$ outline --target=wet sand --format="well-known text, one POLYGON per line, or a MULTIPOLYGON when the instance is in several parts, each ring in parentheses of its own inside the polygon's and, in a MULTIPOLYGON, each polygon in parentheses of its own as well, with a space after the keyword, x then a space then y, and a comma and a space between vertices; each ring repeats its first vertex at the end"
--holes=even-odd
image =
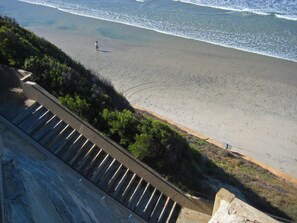
MULTIPOLYGON (((232 145, 232 150, 240 152, 268 165, 285 172, 297 178, 297 63, 254 54, 201 42, 171 36, 151 31, 99 20, 72 15, 54 9, 17 2, 8 14, 17 18, 19 22, 34 32, 52 42, 83 64, 111 80, 117 90, 123 93, 131 103, 156 113, 215 140, 232 145), (100 51, 96 53, 94 41, 99 40, 100 51), (18 10, 22 10, 23 14, 18 14, 18 10)), ((6 0, 0 4, 5 5, 6 0)))

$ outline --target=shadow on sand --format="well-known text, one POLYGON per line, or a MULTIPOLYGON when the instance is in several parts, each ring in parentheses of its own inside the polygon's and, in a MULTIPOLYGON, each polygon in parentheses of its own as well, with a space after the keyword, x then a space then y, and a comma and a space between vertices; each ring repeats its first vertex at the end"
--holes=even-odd
POLYGON ((107 53, 111 53, 111 51, 105 50, 97 50, 98 52, 107 53))

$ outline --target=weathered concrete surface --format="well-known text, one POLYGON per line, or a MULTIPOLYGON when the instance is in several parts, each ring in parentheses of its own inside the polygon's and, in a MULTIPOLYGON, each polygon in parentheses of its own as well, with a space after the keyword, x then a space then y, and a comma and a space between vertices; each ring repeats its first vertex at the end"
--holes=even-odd
POLYGON ((214 212, 212 217, 208 223, 244 223, 248 222, 261 223, 274 223, 279 222, 256 209, 246 203, 235 197, 235 195, 222 188, 217 194, 214 207, 214 212))
POLYGON ((231 203, 236 197, 235 195, 231 193, 227 190, 223 188, 219 190, 216 195, 215 200, 215 201, 212 214, 213 216, 216 213, 220 206, 222 200, 227 201, 225 202, 231 203))
POLYGON ((23 95, 23 91, 21 87, 20 80, 24 75, 28 74, 28 72, 15 69, 4 65, 0 65, 0 114, 7 118, 9 118, 13 117, 17 114, 23 109, 33 103, 33 101, 27 98, 23 95))
POLYGON ((49 223, 96 222, 112 222, 139 223, 144 221, 122 205, 110 197, 54 156, 48 151, 34 145, 29 137, 12 125, 8 127, 7 123, 0 119, 0 139, 3 143, 4 151, 4 159, 6 163, 4 167, 4 185, 5 191, 4 195, 5 217, 6 222, 22 223, 25 222, 39 223, 40 222, 49 223))
MULTIPOLYGON (((28 99, 23 95, 20 83, 20 78, 27 72, 21 73, 15 69, 4 65, 0 65, 0 114, 8 118, 12 117, 22 110, 23 108, 31 104, 33 102, 28 99)), ((0 130, 0 222, 4 222, 4 208, 5 210, 4 201, 4 191, 3 184, 4 186, 3 175, 3 163, 4 147, 2 137, 1 138, 2 133, 0 130)))
POLYGON ((197 222, 202 223, 206 223, 210 220, 211 216, 209 215, 204 214, 187 208, 182 208, 178 218, 176 222, 179 223, 195 223, 197 222))

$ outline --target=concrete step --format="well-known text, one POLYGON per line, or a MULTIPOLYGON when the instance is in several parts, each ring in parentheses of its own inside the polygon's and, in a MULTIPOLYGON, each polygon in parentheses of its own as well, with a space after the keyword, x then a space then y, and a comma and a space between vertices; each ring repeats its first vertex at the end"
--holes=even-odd
POLYGON ((29 117, 40 105, 41 104, 35 103, 34 104, 20 112, 17 116, 12 119, 12 122, 17 125, 22 121, 29 117))
POLYGON ((23 123, 27 121, 29 120, 27 119, 31 119, 34 115, 35 114, 41 111, 39 110, 43 108, 43 106, 39 104, 39 106, 31 112, 29 116, 28 116, 24 119, 23 119, 20 121, 19 122, 17 125, 19 126, 23 123))
POLYGON ((141 179, 138 184, 134 191, 133 192, 130 198, 129 199, 127 204, 130 209, 133 210, 135 209, 136 205, 138 202, 147 184, 143 179, 141 179))
POLYGON ((26 130, 27 134, 31 135, 32 136, 46 126, 46 124, 50 119, 54 117, 54 116, 49 110, 44 116, 40 117, 38 123, 37 123, 29 129, 26 130))
POLYGON ((80 134, 75 130, 73 129, 70 134, 65 138, 67 139, 62 139, 63 142, 58 144, 59 143, 55 144, 55 148, 52 150, 60 159, 62 153, 68 151, 69 147, 74 143, 80 134))
POLYGON ((149 218, 149 222, 155 223, 159 221, 158 220, 165 204, 167 197, 162 194, 161 193, 157 201, 151 214, 149 218))
POLYGON ((173 202, 173 204, 166 220, 166 223, 175 223, 178 217, 180 210, 180 206, 175 202, 173 202))
POLYGON ((73 130, 68 124, 61 132, 53 137, 47 144, 47 148, 52 152, 54 152, 59 148, 69 141, 66 140, 70 137, 71 137, 72 134, 74 134, 75 130, 73 130))
POLYGON ((88 140, 86 140, 86 141, 71 159, 72 160, 68 161, 69 165, 73 167, 76 166, 78 166, 81 161, 85 155, 90 149, 91 148, 95 145, 88 140))
POLYGON ((45 114, 48 110, 42 106, 38 107, 30 116, 18 124, 19 128, 27 132, 27 130, 34 126, 35 125, 39 122, 39 118, 45 114))
POLYGON ((87 140, 84 136, 80 134, 69 148, 63 152, 60 156, 62 160, 64 160, 68 165, 69 163, 69 161, 77 154, 80 149, 87 141, 87 140))
POLYGON ((181 206, 179 204, 175 203, 174 204, 168 217, 166 221, 166 223, 176 223, 178 217, 181 209, 181 206))
POLYGON ((166 222, 166 221, 171 210, 172 206, 174 202, 168 197, 167 198, 161 212, 157 221, 158 222, 166 222))
POLYGON ((118 184, 117 183, 112 193, 113 197, 114 197, 118 200, 122 200, 121 199, 126 189, 131 182, 136 178, 136 174, 128 170, 128 172, 126 172, 120 180, 118 184))
POLYGON ((111 179, 115 173, 121 165, 121 164, 114 159, 112 161, 106 169, 102 174, 97 183, 97 185, 105 191, 107 191, 108 187, 108 184, 111 179))
POLYGON ((90 148, 90 149, 85 155, 79 163, 78 167, 82 173, 83 173, 86 177, 90 170, 92 172, 97 166, 100 161, 105 157, 106 153, 95 145, 90 148))
POLYGON ((105 155, 105 156, 97 166, 98 167, 96 167, 87 173, 87 177, 93 182, 96 184, 98 181, 101 175, 108 166, 112 160, 111 156, 108 154, 105 155))
POLYGON ((144 210, 146 206, 150 202, 150 198, 153 193, 154 193, 155 189, 156 188, 152 187, 149 183, 146 186, 146 187, 143 192, 143 193, 138 201, 134 210, 138 215, 142 216, 144 212, 144 210))
POLYGON ((121 189, 126 187, 133 174, 128 168, 124 167, 122 167, 117 175, 117 177, 113 178, 109 184, 109 186, 107 190, 113 197, 118 197, 123 193, 124 189, 121 189))
POLYGON ((47 148, 48 148, 48 144, 54 140, 55 140, 55 138, 59 136, 60 132, 62 132, 67 127, 68 127, 66 123, 65 123, 61 120, 52 128, 54 129, 50 129, 50 131, 46 132, 48 133, 44 135, 44 137, 39 140, 40 144, 41 144, 47 148))
POLYGON ((32 132, 32 136, 36 141, 40 142, 40 140, 46 136, 49 132, 53 130, 56 125, 60 122, 63 122, 55 116, 54 116, 50 119, 49 119, 41 129, 35 132, 32 132))
POLYGON ((107 183, 107 185, 106 192, 110 194, 110 193, 114 191, 117 185, 121 183, 120 181, 123 177, 124 180, 125 174, 130 170, 126 168, 121 164, 120 165, 111 177, 107 183))
POLYGON ((135 199, 134 202, 131 203, 131 205, 129 205, 130 208, 136 212, 137 209, 142 207, 147 203, 148 199, 147 200, 149 189, 148 191, 150 184, 146 182, 143 182, 142 185, 141 191, 140 188, 138 194, 135 195, 135 199))
POLYGON ((142 212, 144 213, 140 214, 144 219, 148 220, 152 214, 158 201, 160 198, 161 193, 156 189, 155 188, 149 199, 147 203, 142 212))
POLYGON ((120 201, 126 205, 128 204, 129 200, 131 197, 133 193, 138 186, 141 181, 142 181, 140 177, 138 177, 135 173, 135 177, 131 179, 121 196, 120 201))

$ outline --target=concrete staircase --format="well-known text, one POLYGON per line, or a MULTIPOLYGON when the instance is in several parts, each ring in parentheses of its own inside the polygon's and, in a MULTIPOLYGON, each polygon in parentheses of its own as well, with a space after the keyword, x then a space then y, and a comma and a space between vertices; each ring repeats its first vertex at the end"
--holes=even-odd
POLYGON ((12 122, 32 138, 52 153, 92 182, 109 195, 127 207, 133 212, 148 222, 176 222, 180 211, 181 207, 178 203, 167 196, 155 187, 132 171, 97 145, 92 142, 70 126, 64 122, 50 111, 37 102, 13 118, 12 122))

